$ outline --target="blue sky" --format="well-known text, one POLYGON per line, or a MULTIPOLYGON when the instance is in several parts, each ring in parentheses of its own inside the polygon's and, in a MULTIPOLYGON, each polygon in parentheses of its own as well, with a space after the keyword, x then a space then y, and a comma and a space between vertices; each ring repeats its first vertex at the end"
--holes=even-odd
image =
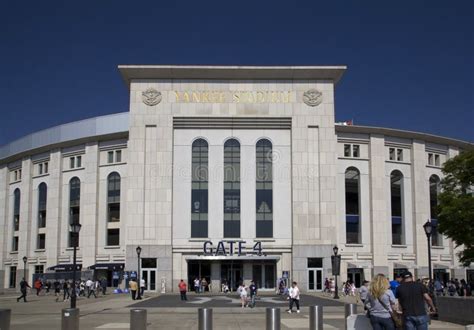
POLYGON ((0 6, 0 58, 2 65, 0 84, 0 145, 35 131, 63 123, 105 114, 128 111, 128 93, 117 69, 117 64, 321 65, 344 64, 349 68, 336 89, 336 120, 354 119, 355 124, 389 127, 426 132, 474 142, 474 1, 244 1, 139 1, 97 0, 92 1, 4 1, 0 6))

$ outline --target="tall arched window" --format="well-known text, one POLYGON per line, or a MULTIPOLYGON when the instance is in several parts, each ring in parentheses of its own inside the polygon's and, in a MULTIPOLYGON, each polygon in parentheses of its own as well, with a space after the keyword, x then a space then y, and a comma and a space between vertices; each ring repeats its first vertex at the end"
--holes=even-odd
POLYGON ((404 244, 403 231, 403 219, 402 202, 403 176, 401 172, 396 170, 392 172, 390 177, 391 181, 391 212, 392 234, 392 244, 399 245, 404 244))
POLYGON ((360 244, 361 240, 360 239, 360 173, 355 167, 351 167, 346 170, 345 175, 345 198, 346 220, 346 243, 351 244, 360 244))
MULTIPOLYGON (((69 183, 69 225, 79 223, 80 217, 80 192, 81 186, 80 188, 81 183, 78 177, 73 177, 69 183)), ((74 234, 69 230, 69 237, 68 246, 73 248, 74 244, 74 234)))
POLYGON ((38 228, 45 228, 46 226, 46 220, 47 198, 47 187, 46 183, 42 182, 38 187, 38 228))
POLYGON ((14 191, 14 202, 13 217, 14 227, 14 231, 19 231, 20 211, 21 194, 19 188, 16 188, 14 191))
POLYGON ((273 220, 272 185, 272 145, 270 141, 265 139, 257 141, 256 148, 256 237, 260 238, 263 237, 273 237, 273 220))
POLYGON ((236 238, 240 237, 240 143, 234 139, 230 139, 225 142, 224 147, 224 237, 232 238, 236 238))
POLYGON ((121 183, 121 176, 116 172, 112 172, 114 173, 109 174, 107 178, 107 212, 108 222, 116 222, 120 221, 120 205, 121 183))
POLYGON ((432 246, 442 246, 442 237, 439 233, 437 229, 438 221, 438 214, 437 210, 438 200, 439 185, 440 181, 439 177, 435 175, 432 175, 429 180, 430 200, 430 216, 431 222, 434 226, 432 232, 432 246))
POLYGON ((204 238, 208 237, 208 148, 208 143, 202 139, 196 139, 192 145, 192 176, 191 209, 191 237, 196 238, 204 238))

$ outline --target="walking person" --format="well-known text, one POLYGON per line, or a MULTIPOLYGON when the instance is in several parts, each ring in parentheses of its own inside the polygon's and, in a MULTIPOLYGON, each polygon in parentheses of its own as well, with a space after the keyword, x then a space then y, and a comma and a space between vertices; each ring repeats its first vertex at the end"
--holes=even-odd
POLYGON ((297 309, 296 313, 300 313, 300 303, 299 305, 300 297, 300 291, 297 285, 297 282, 292 282, 292 286, 290 291, 289 292, 289 308, 287 312, 291 314, 293 311, 293 304, 295 304, 297 309))
POLYGON ((360 299, 364 305, 364 310, 366 310, 367 309, 365 305, 366 299, 367 301, 367 296, 369 291, 368 288, 369 282, 370 281, 364 280, 361 287, 360 286, 359 293, 360 299))
POLYGON ((387 278, 381 274, 377 274, 372 280, 367 296, 365 304, 368 310, 368 314, 370 318, 371 325, 374 330, 395 330, 395 325, 391 315, 395 308, 396 302, 393 292, 390 288, 390 284, 387 278))
MULTIPOLYGON (((56 279, 55 280, 53 283, 54 290, 55 294, 55 298, 56 297, 58 298, 60 295, 61 286, 60 282, 56 279)), ((57 302, 57 299, 56 300, 57 302)))
POLYGON ((187 290, 187 286, 183 279, 181 279, 180 283, 178 284, 179 292, 180 290, 181 301, 187 301, 187 298, 186 294, 187 290))
POLYGON ((90 278, 86 281, 86 285, 88 293, 87 298, 90 298, 91 295, 94 295, 95 298, 97 298, 97 296, 95 292, 95 282, 93 282, 90 278))
POLYGON ((132 300, 136 300, 136 295, 138 287, 138 283, 134 280, 136 279, 132 279, 129 281, 130 293, 131 291, 132 300))
POLYGON ((247 307, 247 295, 248 297, 247 289, 243 283, 241 283, 237 291, 238 291, 241 301, 241 308, 247 307))
POLYGON ((258 290, 257 286, 253 280, 252 279, 250 286, 249 285, 250 297, 250 307, 253 308, 254 308, 256 304, 256 300, 257 290, 258 290))
POLYGON ((64 281, 63 286, 63 302, 69 300, 70 296, 70 287, 68 281, 64 281))
POLYGON ((403 273, 403 281, 397 289, 397 298, 403 314, 403 322, 406 330, 410 330, 414 329, 421 330, 427 330, 429 319, 425 307, 425 302, 427 303, 433 313, 435 313, 436 309, 430 296, 427 288, 423 284, 413 281, 413 275, 409 272, 403 273))
POLYGON ((140 281, 140 295, 143 297, 146 286, 146 284, 145 279, 141 278, 140 281))
POLYGON ((27 294, 27 288, 31 288, 25 279, 24 277, 20 283, 20 290, 22 294, 21 296, 17 298, 17 302, 19 302, 23 297, 23 299, 25 303, 27 302, 26 298, 27 294))
POLYGON ((49 295, 49 292, 51 287, 51 283, 48 279, 48 281, 46 281, 45 287, 46 289, 46 293, 44 294, 49 295))
POLYGON ((195 278, 194 283, 194 289, 196 294, 199 293, 200 289, 199 290, 200 286, 200 282, 198 278, 195 278))
POLYGON ((34 287, 36 291, 36 295, 39 296, 40 293, 42 288, 42 283, 40 279, 38 277, 34 283, 34 287))
POLYGON ((79 285, 79 296, 85 296, 85 283, 82 279, 79 285))
POLYGON ((102 291, 102 293, 105 297, 106 293, 107 287, 107 280, 104 278, 102 278, 102 280, 100 282, 101 287, 102 291))

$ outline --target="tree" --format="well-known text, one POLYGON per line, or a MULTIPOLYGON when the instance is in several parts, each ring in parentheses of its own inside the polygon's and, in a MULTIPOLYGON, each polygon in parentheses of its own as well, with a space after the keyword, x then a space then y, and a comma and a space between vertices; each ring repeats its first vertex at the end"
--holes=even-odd
POLYGON ((474 150, 462 152, 457 156, 445 162, 442 171, 445 176, 441 183, 441 193, 439 194, 438 215, 438 231, 453 240, 456 246, 462 246, 463 250, 458 255, 460 262, 467 266, 474 261, 474 158, 474 150))

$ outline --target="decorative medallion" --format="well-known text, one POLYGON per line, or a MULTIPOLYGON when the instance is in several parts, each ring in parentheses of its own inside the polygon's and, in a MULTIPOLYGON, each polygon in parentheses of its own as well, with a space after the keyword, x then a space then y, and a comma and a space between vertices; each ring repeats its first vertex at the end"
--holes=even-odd
POLYGON ((322 92, 316 89, 311 89, 304 92, 303 97, 303 102, 309 106, 314 107, 322 103, 322 92))
POLYGON ((142 92, 142 99, 143 103, 149 106, 154 106, 160 103, 162 99, 162 93, 153 88, 148 88, 146 91, 142 92))

